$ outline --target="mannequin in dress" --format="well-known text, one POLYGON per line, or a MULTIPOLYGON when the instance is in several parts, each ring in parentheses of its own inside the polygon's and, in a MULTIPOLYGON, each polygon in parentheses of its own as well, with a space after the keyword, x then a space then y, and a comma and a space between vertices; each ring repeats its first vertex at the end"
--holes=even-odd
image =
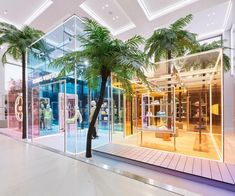
POLYGON ((47 130, 51 130, 52 128, 52 121, 53 117, 52 113, 52 109, 51 109, 49 104, 48 103, 46 109, 44 109, 44 113, 45 127, 47 130))
POLYGON ((82 123, 83 119, 78 106, 76 106, 75 109, 75 113, 73 117, 69 119, 67 119, 66 123, 69 124, 75 124, 76 120, 79 120, 79 123, 82 123))
MULTIPOLYGON (((91 103, 91 107, 89 119, 89 122, 91 122, 93 116, 96 108, 96 101, 92 100, 91 103)), ((95 130, 93 134, 92 133, 93 139, 94 139, 98 137, 97 133, 98 129, 98 120, 96 120, 95 125, 94 124, 95 130)))

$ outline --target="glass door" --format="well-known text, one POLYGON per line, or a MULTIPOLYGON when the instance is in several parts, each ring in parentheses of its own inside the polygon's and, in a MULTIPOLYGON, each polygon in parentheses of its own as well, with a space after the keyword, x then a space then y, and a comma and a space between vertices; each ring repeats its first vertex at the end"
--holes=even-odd
POLYGON ((32 123, 31 132, 31 137, 33 141, 42 145, 62 151, 64 151, 65 142, 64 138, 65 128, 65 99, 64 95, 65 87, 65 81, 60 81, 58 82, 54 82, 36 86, 32 88, 31 97, 32 101, 31 108, 32 114, 30 119, 32 123))

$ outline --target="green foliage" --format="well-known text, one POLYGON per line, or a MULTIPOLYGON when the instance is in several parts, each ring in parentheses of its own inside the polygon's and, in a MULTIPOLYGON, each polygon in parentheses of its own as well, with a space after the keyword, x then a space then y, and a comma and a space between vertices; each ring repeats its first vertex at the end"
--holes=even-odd
POLYGON ((22 53, 26 54, 26 48, 35 41, 40 38, 43 34, 44 33, 40 31, 35 29, 28 26, 23 27, 23 29, 21 30, 10 24, 2 22, 0 22, 0 45, 7 45, 7 49, 5 53, 3 54, 2 59, 4 65, 7 61, 7 55, 12 56, 14 60, 18 60, 22 58, 22 53))
POLYGON ((84 18, 84 35, 78 35, 77 39, 81 45, 82 50, 73 52, 66 55, 53 61, 50 66, 56 67, 61 69, 60 76, 64 76, 68 74, 74 70, 75 66, 80 67, 79 73, 83 74, 84 78, 88 82, 88 86, 92 88, 96 88, 98 84, 98 78, 108 77, 114 74, 117 79, 122 83, 127 93, 131 91, 131 87, 130 80, 135 77, 139 78, 142 81, 147 84, 146 78, 144 74, 146 56, 138 47, 139 45, 144 43, 144 39, 140 36, 135 36, 125 41, 113 38, 108 29, 100 25, 96 22, 87 18, 84 18), (79 66, 84 60, 89 61, 88 65, 83 67, 79 66))
MULTIPOLYGON (((197 43, 196 45, 197 46, 193 48, 195 49, 191 52, 192 54, 195 53, 203 52, 219 48, 223 48, 223 41, 212 41, 214 42, 201 44, 197 43)), ((230 69, 230 60, 229 56, 228 56, 225 54, 223 54, 223 63, 224 69, 225 71, 229 71, 230 69)), ((205 66, 203 63, 201 66, 205 66)))
POLYGON ((169 26, 169 28, 163 28, 155 30, 152 36, 146 41, 145 50, 147 52, 147 56, 150 60, 153 56, 155 62, 159 61, 163 59, 173 58, 181 56, 187 52, 193 50, 195 46, 196 40, 196 34, 190 32, 184 29, 190 23, 192 19, 192 15, 191 14, 181 18, 169 26))

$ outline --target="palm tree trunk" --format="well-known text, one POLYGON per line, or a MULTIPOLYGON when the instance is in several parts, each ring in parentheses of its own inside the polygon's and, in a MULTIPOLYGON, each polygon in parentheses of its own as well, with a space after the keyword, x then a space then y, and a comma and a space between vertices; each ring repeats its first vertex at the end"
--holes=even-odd
POLYGON ((23 102, 23 117, 22 134, 22 139, 26 139, 27 137, 27 122, 26 111, 27 113, 26 106, 26 97, 27 99, 26 92, 26 53, 24 52, 22 52, 22 86, 23 102))
POLYGON ((86 153, 86 157, 88 158, 92 157, 91 151, 92 141, 92 136, 95 130, 95 124, 100 110, 103 103, 105 92, 106 85, 108 77, 108 74, 104 74, 104 76, 102 76, 101 86, 100 89, 100 93, 97 105, 96 104, 96 108, 92 117, 92 119, 90 123, 87 135, 86 153))

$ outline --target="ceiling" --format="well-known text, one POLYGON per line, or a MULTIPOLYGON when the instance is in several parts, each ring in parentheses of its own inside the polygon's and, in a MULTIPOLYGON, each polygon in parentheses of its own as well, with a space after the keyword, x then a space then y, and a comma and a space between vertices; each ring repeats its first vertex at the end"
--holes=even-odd
POLYGON ((25 24, 28 24, 45 32, 49 31, 62 22, 71 15, 75 14, 81 17, 89 17, 95 19, 101 24, 107 27, 115 37, 125 40, 136 34, 142 35, 146 38, 150 36, 155 29, 166 26, 179 18, 191 13, 192 13, 194 17, 192 22, 188 27, 188 29, 198 34, 200 39, 212 36, 217 34, 221 34, 224 30, 230 28, 232 21, 235 16, 234 12, 235 8, 235 0, 98 0, 29 0, 0 0, 0 20, 12 23, 20 27, 25 24))

